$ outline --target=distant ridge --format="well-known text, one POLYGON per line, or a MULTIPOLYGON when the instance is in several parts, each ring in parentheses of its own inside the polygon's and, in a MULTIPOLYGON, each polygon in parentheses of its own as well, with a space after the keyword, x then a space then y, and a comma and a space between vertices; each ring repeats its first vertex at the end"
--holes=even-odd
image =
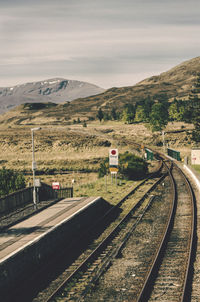
POLYGON ((164 72, 159 75, 153 76, 143 80, 133 86, 119 87, 115 87, 108 89, 100 95, 89 97, 82 100, 73 100, 74 107, 76 103, 83 106, 87 104, 87 100, 91 104, 94 102, 103 108, 108 109, 113 107, 118 108, 122 107, 128 103, 133 103, 150 97, 154 100, 161 101, 165 99, 169 100, 175 98, 180 99, 187 100, 193 85, 196 80, 197 75, 200 71, 200 56, 195 58, 188 60, 174 67, 168 71, 164 72))
MULTIPOLYGON (((77 98, 72 101, 59 104, 55 104, 55 101, 49 101, 45 104, 41 104, 38 97, 37 99, 36 104, 31 104, 30 99, 26 99, 26 104, 19 106, 0 116, 0 124, 13 125, 31 125, 35 124, 40 125, 46 125, 53 124, 57 125, 61 123, 66 124, 70 121, 76 120, 79 118, 82 120, 92 119, 96 117, 99 108, 106 112, 106 111, 110 112, 113 107, 118 111, 121 111, 125 104, 132 104, 150 97, 154 101, 172 100, 175 98, 185 100, 187 100, 193 86, 197 79, 197 75, 200 71, 200 56, 182 63, 166 72, 160 74, 146 79, 133 86, 122 87, 118 88, 114 87, 95 95, 82 98, 77 98)), ((49 91, 42 90, 41 97, 43 92, 48 95, 49 91)), ((45 83, 41 86, 45 88, 45 83)), ((61 81, 56 85, 60 85, 61 81)))
POLYGON ((173 84, 177 86, 177 92, 181 94, 180 96, 183 95, 185 90, 187 94, 188 88, 191 88, 191 84, 195 78, 197 73, 200 72, 200 56, 195 58, 186 61, 174 67, 168 71, 164 72, 157 76, 153 76, 142 81, 137 84, 140 85, 146 85, 160 83, 169 83, 173 84))
POLYGON ((49 102, 60 103, 74 100, 75 99, 89 96, 98 94, 104 91, 104 89, 92 84, 85 82, 73 80, 68 80, 61 78, 54 78, 47 80, 29 83, 24 84, 11 87, 0 88, 0 113, 5 112, 18 105, 25 103, 45 102, 49 102))

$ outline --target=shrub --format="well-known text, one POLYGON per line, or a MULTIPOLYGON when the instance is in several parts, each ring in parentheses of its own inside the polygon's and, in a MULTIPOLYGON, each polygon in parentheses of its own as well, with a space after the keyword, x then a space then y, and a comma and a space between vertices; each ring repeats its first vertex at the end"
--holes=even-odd
POLYGON ((123 175, 128 179, 134 180, 143 178, 147 173, 148 171, 148 164, 141 158, 131 153, 127 152, 123 153, 125 154, 120 154, 119 159, 119 164, 120 162, 119 168, 119 172, 123 175))
MULTIPOLYGON (((119 155, 119 173, 129 180, 135 180, 143 178, 147 173, 148 171, 148 165, 146 161, 145 161, 141 158, 131 153, 127 152, 124 153, 119 155)), ((108 157, 100 163, 99 171, 98 175, 99 177, 103 177, 105 175, 109 172, 109 161, 108 157)))
POLYGON ((103 162, 100 163, 100 167, 98 172, 98 176, 99 178, 104 176, 105 175, 109 172, 109 162, 107 157, 103 162))
POLYGON ((18 172, 16 172, 13 170, 11 170, 3 168, 4 169, 0 169, 0 196, 6 195, 13 192, 23 188, 25 188, 25 179, 22 173, 18 172))

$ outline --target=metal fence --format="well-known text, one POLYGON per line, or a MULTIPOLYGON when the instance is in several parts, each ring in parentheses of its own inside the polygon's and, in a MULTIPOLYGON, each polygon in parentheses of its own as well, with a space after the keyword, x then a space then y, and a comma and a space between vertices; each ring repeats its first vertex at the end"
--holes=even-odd
MULTIPOLYGON (((13 211, 16 209, 29 204, 33 202, 33 187, 28 187, 0 198, 0 215, 8 213, 13 211)), ((73 188, 70 187, 68 188, 61 189, 57 191, 53 190, 51 186, 44 183, 42 183, 41 186, 38 191, 39 201, 50 200, 59 198, 66 198, 73 197, 73 188)))
POLYGON ((56 190, 57 198, 68 198, 73 197, 73 187, 69 187, 65 188, 61 188, 58 190, 56 190))
POLYGON ((154 158, 154 153, 150 150, 146 148, 145 147, 146 159, 149 160, 153 160, 154 158))
POLYGON ((171 157, 177 160, 177 161, 181 161, 180 152, 169 148, 167 148, 167 154, 171 157))

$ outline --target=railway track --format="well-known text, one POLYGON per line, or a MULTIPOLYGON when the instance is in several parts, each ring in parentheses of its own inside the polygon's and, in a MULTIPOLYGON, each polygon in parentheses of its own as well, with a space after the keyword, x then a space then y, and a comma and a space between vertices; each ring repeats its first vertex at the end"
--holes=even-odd
POLYGON ((160 194, 156 194, 151 203, 151 205, 144 214, 142 218, 136 226, 129 239, 125 247, 122 251, 122 255, 120 259, 115 259, 112 266, 108 270, 99 280, 98 285, 92 290, 89 293, 82 301, 95 301, 99 295, 101 298, 97 301, 139 301, 139 296, 144 292, 145 300, 146 298, 147 287, 143 288, 146 281, 150 275, 151 269, 156 263, 157 257, 162 250, 161 245, 169 227, 170 218, 173 211, 173 205, 172 198, 169 198, 173 192, 171 190, 169 175, 162 184, 160 190, 160 194), (164 197, 165 202, 162 201, 164 197))
POLYGON ((117 259, 106 273, 105 275, 100 278, 99 284, 82 300, 86 302, 93 301, 101 294, 99 301, 135 301, 139 302, 144 301, 168 301, 172 302, 177 301, 181 302, 186 301, 190 301, 192 272, 192 264, 194 257, 195 207, 195 203, 190 185, 184 175, 177 166, 173 165, 166 180, 165 195, 161 201, 154 202, 141 221, 130 238, 128 243, 123 252, 122 260, 117 259), (147 220, 152 222, 147 229, 147 220), (159 214, 155 215, 159 208, 159 214))
MULTIPOLYGON (((57 301, 61 298, 53 298, 56 296, 60 296, 63 300, 63 291, 65 296, 68 296, 67 301, 73 297, 73 301, 78 301, 78 296, 80 297, 87 292, 93 282, 94 282, 110 263, 115 255, 120 252, 121 244, 127 240, 127 234, 132 232, 128 229, 132 228, 133 220, 137 220, 141 215, 145 208, 148 208, 149 198, 149 194, 161 180, 164 176, 157 178, 151 178, 144 181, 125 196, 104 218, 104 222, 98 222, 101 224, 110 225, 106 227, 105 231, 93 240, 91 245, 80 254, 80 256, 75 259, 72 264, 68 266, 58 280, 54 280, 47 290, 44 290, 37 295, 33 301, 57 301), (139 214, 131 214, 137 210, 139 214), (131 215, 132 221, 128 223, 129 219, 131 215), (76 293, 76 298, 74 294, 74 293, 76 293)), ((98 229, 97 225, 94 229, 98 229)))
MULTIPOLYGON (((176 164, 172 164, 170 160, 165 160, 165 166, 162 171, 162 177, 146 179, 130 192, 97 223, 93 230, 88 232, 88 242, 74 257, 72 262, 67 261, 64 269, 57 279, 52 278, 48 286, 32 297, 32 302, 79 301, 89 302, 98 301, 133 301, 137 302, 156 301, 180 302, 191 301, 192 273, 192 267, 195 255, 195 247, 194 243, 196 220, 196 212, 194 195, 191 187, 185 176, 176 164)), ((71 247, 71 256, 74 250, 79 249, 79 244, 76 240, 71 247)), ((30 297, 21 295, 20 301, 30 301, 30 297)), ((45 276, 47 267, 37 274, 45 276)), ((38 276, 33 276, 34 281, 38 276)), ((65 257, 64 252, 61 258, 65 257)), ((56 266, 55 262, 52 267, 56 266)))
POLYGON ((191 186, 185 176, 176 164, 172 170, 172 176, 175 182, 176 196, 176 212, 174 216, 173 228, 171 231, 167 244, 164 257, 160 266, 156 280, 149 301, 190 301, 191 289, 191 270, 193 258, 194 246, 195 218, 195 202, 191 186))

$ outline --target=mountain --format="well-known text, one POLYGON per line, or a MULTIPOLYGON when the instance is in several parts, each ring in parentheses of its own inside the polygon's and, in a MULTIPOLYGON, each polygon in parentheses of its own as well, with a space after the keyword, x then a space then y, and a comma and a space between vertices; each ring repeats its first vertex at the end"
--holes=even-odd
MULTIPOLYGON (((97 112, 100 107, 104 110, 110 111, 112 107, 118 110, 128 103, 134 103, 150 96, 153 100, 161 101, 164 99, 171 100, 174 98, 187 100, 190 92, 200 70, 200 57, 198 57, 187 61, 157 76, 154 76, 146 79, 133 86, 117 88, 113 87, 99 94, 83 98, 79 98, 72 101, 61 104, 50 103, 42 104, 30 104, 29 100, 26 98, 27 103, 1 116, 0 117, 0 124, 41 124, 66 124, 74 119, 80 118, 82 120, 96 117, 97 112)), ((38 97, 37 102, 41 101, 38 97)))
POLYGON ((59 78, 52 79, 24 84, 6 88, 0 88, 0 113, 7 111, 16 106, 25 103, 47 102, 62 103, 67 101, 71 101, 78 98, 88 97, 89 96, 98 94, 104 91, 104 89, 90 83, 72 80, 68 80, 59 78))
POLYGON ((154 76, 144 80, 137 84, 140 85, 147 86, 151 85, 155 87, 160 86, 168 95, 172 95, 173 98, 175 93, 176 94, 178 99, 179 98, 187 98, 188 95, 192 87, 192 85, 196 78, 196 74, 200 72, 200 57, 196 57, 196 58, 186 61, 180 64, 166 72, 161 73, 159 76, 154 76))
MULTIPOLYGON (((196 80, 197 73, 200 73, 200 57, 198 57, 193 59, 186 61, 175 67, 166 72, 164 72, 159 75, 150 77, 140 82, 133 86, 124 87, 118 88, 113 88, 109 89, 102 93, 100 97, 102 102, 103 107, 120 107, 127 103, 134 103, 149 96, 153 99, 156 100, 168 99, 169 100, 174 98, 186 100, 191 90, 193 85, 196 80)), ((97 99, 97 96, 93 97, 87 98, 88 100, 97 99)))
POLYGON ((95 111, 98 107, 102 107, 102 109, 109 109, 114 108, 118 109, 123 107, 126 103, 133 103, 150 97, 154 100, 161 101, 164 99, 168 100, 172 100, 175 98, 185 100, 187 100, 193 86, 197 78, 197 75, 200 71, 200 57, 199 57, 186 61, 175 67, 166 72, 164 72, 159 75, 150 77, 140 82, 133 86, 121 87, 119 88, 113 87, 98 95, 89 97, 82 99, 73 100, 72 105, 76 108, 77 112, 84 112, 84 108, 87 108, 84 113, 95 111))

